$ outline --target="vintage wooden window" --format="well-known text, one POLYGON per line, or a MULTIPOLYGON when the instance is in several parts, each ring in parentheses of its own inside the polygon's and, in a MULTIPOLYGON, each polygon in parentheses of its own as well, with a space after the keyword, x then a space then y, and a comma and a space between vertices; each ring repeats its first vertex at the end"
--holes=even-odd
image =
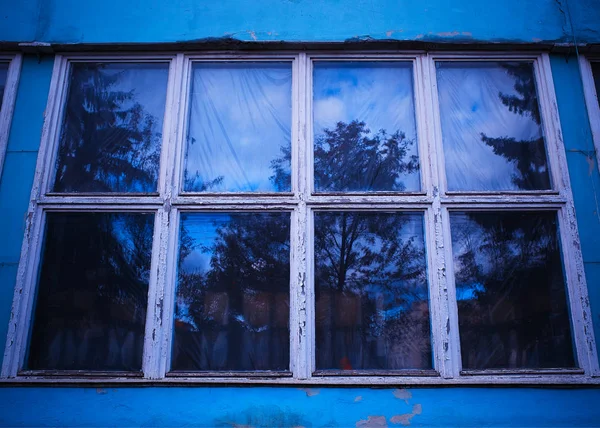
POLYGON ((10 131, 10 125, 13 113, 20 73, 22 58, 21 54, 11 55, 6 55, 0 54, 0 176, 1 178, 8 143, 8 139, 10 131))
POLYGON ((216 53, 134 56, 57 56, 2 372, 4 379, 43 381, 66 375, 69 380, 111 379, 116 381, 302 383, 327 384, 593 383, 598 369, 582 262, 548 56, 527 54, 436 54, 383 52, 379 53, 304 53, 228 54, 216 53))

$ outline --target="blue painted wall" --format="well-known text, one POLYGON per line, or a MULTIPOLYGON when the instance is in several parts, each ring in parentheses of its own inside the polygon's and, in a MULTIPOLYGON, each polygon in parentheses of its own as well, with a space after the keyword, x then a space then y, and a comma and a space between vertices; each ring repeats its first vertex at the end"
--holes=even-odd
POLYGON ((242 427, 373 427, 434 426, 439 427, 466 426, 537 426, 597 426, 600 422, 600 390, 488 389, 470 388, 397 390, 393 389, 339 388, 304 389, 294 388, 272 388, 206 387, 200 388, 163 387, 134 389, 122 388, 70 388, 0 389, 0 426, 177 426, 242 427))
POLYGON ((600 42, 600 8, 597 0, 509 0, 498 1, 478 0, 271 0, 250 1, 236 0, 24 0, 0 0, 0 41, 35 41, 57 43, 142 43, 188 41, 209 38, 231 38, 248 41, 338 42, 357 38, 391 40, 518 42, 572 42, 571 20, 579 41, 589 43, 600 42))
MULTIPOLYGON (((246 41, 337 42, 360 39, 454 42, 512 42, 517 50, 520 43, 558 43, 573 41, 573 28, 579 43, 600 43, 600 0, 512 0, 498 1, 386 0, 264 0, 251 2, 240 0, 18 0, 0 0, 0 42, 98 43, 142 43, 187 42, 213 38, 229 38, 246 41)), ((514 388, 416 388, 401 392, 394 389, 330 388, 307 390, 290 387, 174 387, 61 388, 0 386, 0 425, 11 426, 201 425, 207 426, 384 426, 530 426, 600 426, 600 389, 514 388)), ((33 178, 54 57, 26 55, 24 61, 4 168, 0 183, 0 338, 5 338, 24 229, 24 219, 33 178)), ((593 146, 576 58, 553 54, 551 62, 576 207, 597 341, 600 345, 600 217, 595 195, 600 198, 600 177, 594 156, 588 156, 593 146)))

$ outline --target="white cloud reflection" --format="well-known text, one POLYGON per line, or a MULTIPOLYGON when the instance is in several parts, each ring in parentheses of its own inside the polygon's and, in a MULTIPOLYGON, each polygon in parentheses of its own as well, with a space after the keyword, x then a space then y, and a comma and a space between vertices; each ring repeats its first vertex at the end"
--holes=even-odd
MULTIPOLYGON (((407 158, 418 153, 413 89, 412 62, 317 62, 314 67, 313 114, 315 138, 327 128, 332 130, 338 122, 348 123, 354 120, 365 122, 371 136, 384 129, 389 135, 399 131, 405 133, 407 139, 415 142, 410 148, 407 158)), ((418 173, 403 175, 400 179, 405 185, 407 190, 415 190, 420 188, 420 178, 418 173)))
POLYGON ((281 147, 290 147, 291 137, 291 63, 197 63, 193 67, 186 160, 187 177, 199 176, 199 180, 193 187, 187 186, 185 190, 200 190, 199 185, 223 177, 221 184, 205 190, 212 191, 276 191, 269 178, 273 173, 271 161, 281 157, 281 147))
POLYGON ((521 96, 514 88, 515 80, 498 62, 478 63, 439 63, 437 74, 440 111, 444 148, 447 181, 450 190, 519 190, 518 186, 513 182, 512 178, 521 176, 514 161, 509 161, 504 157, 494 154, 493 149, 482 141, 481 133, 491 138, 511 137, 518 141, 535 140, 542 136, 541 128, 531 117, 510 112, 508 107, 502 104, 499 94, 521 96))

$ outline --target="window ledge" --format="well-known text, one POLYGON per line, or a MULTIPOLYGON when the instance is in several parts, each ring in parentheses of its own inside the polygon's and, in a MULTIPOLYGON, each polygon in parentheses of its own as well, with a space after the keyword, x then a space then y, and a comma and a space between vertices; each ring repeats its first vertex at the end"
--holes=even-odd
POLYGON ((574 374, 549 375, 544 374, 532 374, 528 375, 497 375, 465 376, 447 379, 436 377, 393 376, 351 377, 313 377, 309 379, 298 379, 286 377, 274 378, 239 377, 169 377, 162 379, 132 378, 126 377, 107 378, 93 377, 88 378, 80 377, 52 377, 22 376, 14 378, 0 379, 0 387, 19 386, 44 386, 69 385, 97 387, 101 385, 164 386, 223 385, 269 385, 292 386, 345 386, 364 387, 407 386, 488 386, 486 385, 525 387, 539 386, 590 387, 600 387, 600 377, 591 377, 586 375, 574 374))

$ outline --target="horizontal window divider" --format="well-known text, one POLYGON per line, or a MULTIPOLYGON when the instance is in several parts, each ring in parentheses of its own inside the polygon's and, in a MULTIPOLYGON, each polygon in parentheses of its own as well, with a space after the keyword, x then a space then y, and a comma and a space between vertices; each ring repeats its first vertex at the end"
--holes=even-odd
POLYGON ((166 374, 166 378, 205 378, 209 377, 218 378, 238 378, 242 377, 251 378, 267 378, 290 377, 294 375, 289 371, 256 371, 252 372, 240 371, 205 371, 193 372, 173 371, 166 374))
POLYGON ((155 211, 161 209, 164 205, 161 203, 150 203, 146 204, 134 203, 115 203, 112 201, 106 201, 103 203, 93 202, 83 203, 61 202, 51 201, 53 202, 48 202, 38 203, 38 206, 45 211, 70 212, 102 212, 123 211, 142 212, 155 211))
POLYGON ((37 204, 41 206, 54 205, 77 205, 81 206, 100 205, 152 205, 159 206, 163 205, 165 201, 159 197, 151 197, 147 198, 141 197, 114 198, 110 197, 54 197, 50 198, 44 197, 38 200, 37 204))
POLYGON ((313 372, 313 376, 326 377, 345 377, 354 376, 361 377, 384 376, 396 376, 394 377, 413 376, 440 377, 440 373, 435 370, 414 370, 409 369, 405 370, 317 370, 313 372))
POLYGON ((146 198, 159 196, 159 192, 126 192, 124 193, 116 192, 53 192, 46 192, 46 197, 74 197, 79 198, 83 197, 104 198, 110 197, 111 198, 122 198, 141 197, 146 198))
POLYGON ((117 378, 121 377, 130 378, 143 378, 143 372, 100 371, 70 370, 25 370, 18 373, 19 376, 28 376, 61 377, 70 377, 74 378, 78 377, 87 378, 117 378))
POLYGON ((399 203, 395 204, 307 204, 308 208, 314 211, 353 211, 370 212, 368 211, 377 212, 393 211, 414 212, 424 212, 431 207, 431 204, 402 204, 399 203))
POLYGON ((269 204, 251 203, 242 204, 236 203, 206 203, 202 204, 194 203, 179 203, 177 204, 172 204, 172 207, 176 208, 180 211, 191 212, 208 212, 215 211, 219 212, 230 211, 292 211, 299 203, 273 203, 269 204))
POLYGON ((216 198, 223 199, 223 198, 240 199, 241 198, 252 199, 264 197, 271 198, 276 198, 293 197, 295 193, 291 192, 235 192, 225 192, 221 193, 215 192, 181 192, 177 197, 186 198, 191 197, 211 198, 216 198))
POLYGON ((530 198, 533 197, 547 195, 560 195, 560 192, 556 190, 549 190, 547 191, 446 191, 445 194, 447 196, 462 196, 466 197, 473 196, 489 196, 493 197, 512 196, 521 196, 530 198))
POLYGON ((374 207, 383 207, 396 205, 399 206, 428 206, 433 203, 433 199, 425 197, 417 198, 368 198, 358 197, 346 198, 342 197, 336 198, 329 197, 327 198, 310 198, 305 201, 308 206, 321 206, 325 205, 338 206, 358 206, 360 205, 374 207))
POLYGON ((427 196, 427 192, 388 192, 382 191, 384 192, 312 192, 310 197, 326 197, 330 196, 339 197, 384 197, 388 196, 393 197, 406 197, 423 196, 427 196))
POLYGON ((497 207, 503 209, 510 208, 521 209, 529 206, 538 208, 546 206, 549 208, 559 208, 565 205, 568 202, 562 198, 552 198, 544 197, 537 199, 519 199, 503 200, 484 198, 472 198, 468 200, 457 198, 441 198, 440 202, 443 206, 452 207, 477 207, 497 207))
POLYGON ((460 373, 463 376, 480 376, 503 375, 584 375, 584 370, 577 368, 548 368, 546 369, 497 369, 475 370, 461 370, 460 373))
POLYGON ((203 206, 202 207, 214 205, 215 206, 241 206, 252 205, 257 207, 278 205, 285 206, 294 206, 300 204, 300 199, 268 198, 228 199, 230 198, 213 198, 191 197, 187 197, 183 198, 179 197, 171 200, 171 205, 174 206, 196 206, 194 207, 203 206))
POLYGON ((188 386, 192 384, 203 385, 256 385, 301 386, 305 387, 312 386, 363 386, 367 385, 378 386, 442 386, 469 385, 473 386, 484 385, 525 387, 544 385, 565 386, 574 388, 583 387, 600 387, 600 379, 582 375, 568 374, 564 375, 504 375, 466 376, 444 379, 440 377, 425 376, 419 377, 412 376, 402 377, 393 376, 353 377, 312 377, 308 379, 299 379, 291 377, 277 377, 271 378, 259 377, 168 377, 161 379, 150 379, 139 377, 116 377, 111 379, 100 377, 74 377, 62 376, 52 377, 22 376, 11 378, 0 379, 0 386, 43 386, 70 385, 98 387, 112 385, 118 385, 163 386, 168 387, 176 385, 188 386))

